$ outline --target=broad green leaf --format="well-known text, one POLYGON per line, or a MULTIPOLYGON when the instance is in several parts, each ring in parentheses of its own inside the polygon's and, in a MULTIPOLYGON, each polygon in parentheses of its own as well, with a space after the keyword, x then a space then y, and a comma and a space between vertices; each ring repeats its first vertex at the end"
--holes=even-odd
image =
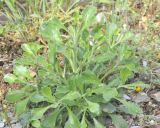
POLYGON ((6 100, 11 103, 14 103, 22 99, 28 95, 23 91, 21 90, 15 90, 13 91, 9 91, 6 96, 6 100))
POLYGON ((110 101, 111 99, 116 97, 117 95, 118 97, 118 93, 116 88, 106 88, 103 92, 103 97, 106 102, 110 101))
POLYGON ((129 32, 125 33, 125 34, 123 38, 122 37, 122 42, 124 42, 128 40, 132 39, 133 35, 134 37, 133 33, 129 32))
POLYGON ((16 104, 15 106, 16 114, 19 115, 26 111, 28 100, 29 102, 29 98, 25 98, 27 99, 22 100, 17 103, 16 104))
POLYGON ((47 98, 49 102, 54 102, 55 101, 55 97, 52 95, 52 91, 50 87, 42 87, 41 92, 43 96, 47 98))
POLYGON ((4 32, 4 28, 1 24, 0 27, 0 35, 4 32))
POLYGON ((94 118, 94 120, 93 118, 94 122, 95 128, 106 128, 106 127, 102 125, 99 121, 94 118))
POLYGON ((112 119, 112 121, 116 128, 129 128, 128 123, 127 125, 127 121, 126 121, 121 117, 123 116, 118 115, 110 114, 110 116, 112 119))
POLYGON ((104 105, 103 104, 102 109, 103 111, 108 113, 112 113, 116 111, 116 107, 112 104, 110 103, 108 103, 104 105))
POLYGON ((39 65, 46 68, 46 66, 47 68, 49 64, 47 60, 44 56, 37 56, 37 61, 38 65, 39 65))
POLYGON ((35 128, 40 128, 41 124, 40 126, 40 121, 38 120, 33 120, 31 123, 31 125, 35 128))
POLYGON ((8 84, 12 84, 16 81, 17 77, 15 75, 11 74, 6 74, 4 77, 4 81, 10 83, 8 84))
POLYGON ((33 108, 31 111, 31 120, 34 120, 41 119, 46 111, 51 107, 49 106, 41 108, 33 108))
POLYGON ((80 123, 78 118, 68 107, 68 112, 69 118, 67 122, 66 123, 64 128, 80 128, 80 123))
POLYGON ((99 115, 101 113, 100 106, 98 103, 95 103, 88 100, 85 101, 88 103, 88 107, 89 111, 97 115, 99 115))
POLYGON ((48 40, 57 41, 59 42, 60 40, 60 36, 59 29, 64 28, 63 24, 56 18, 55 17, 51 19, 50 19, 47 21, 46 21, 41 25, 40 30, 40 34, 45 38, 48 40))
POLYGON ((55 63, 56 51, 56 44, 50 41, 48 43, 48 49, 49 47, 48 52, 48 58, 50 63, 53 64, 55 63))
POLYGON ((107 35, 108 37, 107 38, 109 42, 110 44, 112 40, 112 38, 113 36, 117 34, 118 28, 116 24, 114 23, 109 23, 107 26, 107 35))
POLYGON ((81 128, 87 128, 87 124, 85 120, 86 120, 85 117, 85 112, 84 112, 81 122, 81 128))
POLYGON ((114 59, 114 58, 116 55, 117 54, 113 52, 115 51, 111 51, 108 47, 108 50, 107 48, 105 52, 101 54, 96 56, 96 58, 92 61, 99 63, 107 62, 108 61, 114 59))
POLYGON ((38 103, 41 102, 46 101, 46 98, 40 94, 36 92, 37 93, 35 93, 30 97, 30 101, 34 103, 38 103))
POLYGON ((27 67, 20 65, 19 66, 15 66, 13 70, 15 75, 19 76, 20 77, 24 77, 29 78, 30 77, 30 73, 28 69, 27 68, 27 67))
POLYGON ((57 117, 59 113, 59 110, 57 109, 55 110, 42 121, 41 125, 45 127, 46 128, 55 128, 56 124, 57 117))
POLYGON ((135 115, 142 114, 143 112, 141 108, 140 108, 138 104, 128 101, 122 100, 119 99, 120 102, 123 103, 124 107, 126 108, 126 112, 130 114, 135 115))
POLYGON ((60 100, 67 100, 72 101, 80 98, 81 96, 79 92, 75 91, 72 91, 68 93, 60 100))
POLYGON ((34 57, 36 56, 32 57, 34 56, 27 54, 29 53, 22 53, 24 54, 20 57, 22 58, 17 58, 15 62, 17 65, 22 65, 27 66, 28 65, 32 65, 36 64, 36 61, 34 57))
POLYGON ((131 72, 128 68, 124 68, 120 70, 120 76, 121 78, 125 83, 126 79, 127 81, 129 77, 133 74, 132 71, 131 72))
POLYGON ((83 81, 83 85, 85 82, 89 83, 98 84, 100 83, 100 81, 97 77, 94 72, 87 70, 88 71, 83 72, 81 76, 81 81, 83 81))
POLYGON ((92 26, 90 25, 94 22, 95 18, 95 15, 97 11, 96 7, 94 6, 88 6, 83 10, 82 14, 83 24, 82 30, 86 29, 87 28, 90 26, 92 26))
POLYGON ((111 88, 104 85, 102 86, 101 86, 93 91, 98 94, 102 94, 105 101, 107 102, 111 100, 113 98, 117 97, 118 95, 117 89, 115 88, 111 88))
POLYGON ((137 82, 135 82, 130 84, 122 85, 122 87, 130 89, 134 89, 133 90, 137 87, 141 87, 142 89, 147 88, 151 87, 150 86, 149 84, 144 84, 143 82, 139 81, 137 82))
POLYGON ((32 43, 22 44, 22 46, 21 46, 23 50, 24 51, 29 54, 33 55, 37 53, 36 52, 42 48, 44 46, 37 44, 39 43, 34 42, 36 43, 32 43))

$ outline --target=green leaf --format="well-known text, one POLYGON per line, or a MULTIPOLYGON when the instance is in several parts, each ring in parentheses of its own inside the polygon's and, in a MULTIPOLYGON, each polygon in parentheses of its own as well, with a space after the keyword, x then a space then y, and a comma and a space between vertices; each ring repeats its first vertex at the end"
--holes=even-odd
POLYGON ((6 74, 4 77, 4 81, 10 83, 8 84, 12 84, 16 81, 17 77, 15 75, 11 74, 6 74))
POLYGON ((46 58, 47 57, 40 55, 42 56, 37 56, 37 61, 38 65, 39 65, 45 68, 49 66, 49 64, 46 58))
POLYGON ((56 44, 50 41, 48 43, 48 49, 49 47, 48 52, 48 58, 50 63, 53 64, 55 63, 56 51, 56 44))
POLYGON ((127 81, 129 77, 133 74, 132 71, 131 72, 128 68, 124 68, 120 70, 120 76, 121 78, 125 83, 126 79, 127 81))
POLYGON ((111 100, 113 98, 117 97, 118 93, 116 88, 111 88, 106 86, 106 85, 102 85, 104 86, 101 86, 93 91, 98 94, 102 94, 105 101, 107 102, 111 100))
POLYGON ((88 70, 84 72, 83 72, 80 77, 81 77, 80 80, 84 82, 82 82, 84 85, 85 82, 89 83, 98 84, 100 83, 100 81, 97 77, 94 72, 88 70))
POLYGON ((85 112, 84 112, 81 122, 81 128, 87 128, 87 124, 85 120, 86 120, 85 117, 85 112))
POLYGON ((96 63, 101 63, 106 62, 113 59, 116 55, 116 53, 113 53, 113 51, 108 50, 104 53, 96 56, 96 58, 92 61, 98 62, 96 63))
POLYGON ((0 35, 3 34, 4 30, 4 28, 1 24, 0 26, 0 35))
POLYGON ((41 102, 46 101, 46 98, 38 93, 37 92, 35 93, 30 97, 30 101, 34 103, 38 103, 41 102))
POLYGON ((94 118, 93 118, 95 126, 95 128, 106 128, 106 127, 102 125, 99 121, 94 118))
POLYGON ((32 57, 34 56, 27 54, 29 53, 22 53, 24 54, 20 57, 22 58, 17 58, 15 62, 17 65, 23 65, 27 66, 28 65, 32 65, 36 64, 36 61, 34 57, 36 56, 32 57))
POLYGON ((22 46, 21 46, 23 50, 24 51, 29 54, 33 55, 37 53, 37 51, 41 49, 43 46, 38 44, 39 43, 34 42, 36 43, 32 43, 22 44, 22 46))
POLYGON ((126 32, 128 33, 125 33, 124 37, 122 38, 122 42, 124 42, 133 38, 131 37, 134 37, 134 34, 130 32, 126 32))
POLYGON ((118 93, 116 88, 106 88, 103 92, 103 97, 106 102, 110 101, 111 99, 116 97, 117 95, 118 97, 118 93))
POLYGON ((67 100, 72 101, 76 99, 79 99, 81 96, 79 92, 75 91, 72 91, 68 93, 60 100, 67 100))
POLYGON ((107 26, 107 30, 108 40, 110 44, 112 40, 112 38, 116 33, 117 35, 118 28, 116 24, 114 23, 109 23, 107 26))
POLYGON ((9 91, 6 96, 6 100, 11 103, 14 103, 22 99, 28 95, 23 91, 21 90, 15 90, 13 91, 9 91))
POLYGON ((87 28, 90 26, 92 26, 90 25, 94 22, 95 18, 95 15, 97 11, 96 7, 94 6, 88 6, 83 10, 82 14, 83 24, 82 30, 86 29, 87 28))
POLYGON ((128 110, 125 111, 128 113, 136 116, 136 115, 144 113, 143 112, 141 108, 140 108, 138 104, 132 102, 119 99, 120 102, 123 103, 124 107, 128 110))
POLYGON ((101 113, 100 106, 98 103, 95 103, 88 100, 85 101, 88 103, 88 107, 89 111, 97 115, 99 115, 101 113))
POLYGON ((15 66, 13 70, 15 75, 19 76, 20 77, 24 77, 29 78, 30 77, 30 73, 28 69, 27 68, 27 67, 20 65, 19 66, 15 66))
POLYGON ((127 123, 122 117, 123 116, 111 114, 110 115, 112 119, 112 121, 116 128, 129 128, 128 124, 127 123))
POLYGON ((50 87, 42 87, 41 91, 42 95, 48 99, 48 102, 52 102, 52 104, 55 100, 55 98, 52 94, 52 91, 50 87))
POLYGON ((112 104, 110 103, 108 103, 104 105, 103 104, 102 109, 103 111, 108 113, 112 113, 116 111, 116 107, 112 104))
POLYGON ((46 128, 55 128, 56 124, 57 117, 59 113, 59 110, 57 109, 55 110, 53 111, 55 112, 53 112, 44 119, 41 124, 43 125, 41 126, 44 126, 46 128))
POLYGON ((40 126, 40 121, 38 120, 33 120, 32 123, 31 123, 34 128, 40 128, 41 124, 40 126))
POLYGON ((41 108, 33 108, 31 111, 31 120, 34 120, 41 119, 46 111, 51 107, 49 106, 41 108))
POLYGON ((28 100, 29 102, 29 98, 25 98, 27 99, 22 100, 17 103, 16 104, 15 106, 16 114, 19 115, 26 111, 28 100))
POLYGON ((66 123, 64 128, 80 128, 80 123, 78 118, 68 107, 68 112, 69 118, 67 122, 66 123))
POLYGON ((40 34, 45 38, 48 40, 57 41, 59 42, 60 40, 60 36, 59 29, 64 28, 63 24, 56 18, 55 17, 51 19, 50 19, 47 21, 46 21, 41 25, 40 30, 40 34))
POLYGON ((122 87, 130 89, 133 89, 134 90, 137 86, 143 88, 141 89, 148 88, 151 86, 148 84, 144 84, 143 82, 139 81, 129 84, 123 85, 122 87))

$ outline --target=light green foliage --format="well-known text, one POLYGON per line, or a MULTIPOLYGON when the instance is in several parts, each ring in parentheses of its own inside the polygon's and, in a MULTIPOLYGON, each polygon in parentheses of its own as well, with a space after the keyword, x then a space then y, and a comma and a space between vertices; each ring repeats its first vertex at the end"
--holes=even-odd
MULTIPOLYGON (((15 102, 16 114, 23 116, 27 111, 31 119, 27 122, 36 128, 94 128, 105 128, 104 124, 98 119, 102 116, 105 116, 109 114, 117 128, 127 128, 128 126, 125 120, 119 115, 115 115, 117 108, 112 103, 113 100, 119 102, 119 100, 126 109, 126 113, 136 115, 143 112, 138 106, 138 105, 124 100, 119 93, 119 89, 122 88, 134 89, 136 84, 125 85, 128 79, 133 77, 133 73, 137 72, 138 63, 134 54, 136 48, 128 46, 128 42, 133 40, 133 33, 129 32, 124 32, 117 23, 107 21, 107 17, 102 23, 96 23, 96 16, 97 10, 95 6, 89 5, 81 11, 77 10, 73 16, 77 21, 77 23, 71 22, 69 24, 60 22, 62 21, 56 17, 49 18, 48 20, 43 21, 40 27, 39 34, 48 42, 48 50, 45 54, 41 51, 44 46, 41 45, 35 42, 31 43, 22 44, 23 53, 22 57, 16 60, 13 70, 13 74, 8 74, 4 76, 4 80, 10 84, 15 83, 21 84, 20 90, 7 92, 6 100, 14 104, 15 102), (57 59, 58 54, 63 56, 61 61, 57 59), (30 72, 33 68, 36 75, 32 76, 30 72), (61 65, 60 62, 63 61, 63 65, 61 65), (102 31, 103 28, 106 31, 102 31)), ((101 0, 102 3, 106 1, 101 0)))

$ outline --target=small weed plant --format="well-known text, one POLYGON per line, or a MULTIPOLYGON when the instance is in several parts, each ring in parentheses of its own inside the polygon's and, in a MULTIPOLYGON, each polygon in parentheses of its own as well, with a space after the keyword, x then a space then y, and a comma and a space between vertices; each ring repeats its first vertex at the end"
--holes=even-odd
POLYGON ((123 94, 126 89, 134 89, 137 84, 140 86, 145 87, 144 83, 139 82, 128 84, 126 84, 128 80, 134 76, 134 73, 138 72, 139 67, 137 58, 135 54, 135 47, 130 45, 134 39, 134 34, 120 27, 116 23, 107 21, 107 18, 103 15, 100 22, 97 22, 96 17, 97 12, 96 7, 89 5, 81 11, 77 11, 73 13, 73 17, 70 23, 63 24, 58 18, 54 17, 49 18, 48 20, 43 22, 39 28, 39 33, 47 43, 47 46, 42 45, 37 42, 31 42, 22 45, 23 55, 14 61, 13 73, 7 74, 4 76, 4 80, 10 84, 14 83, 22 86, 17 90, 10 90, 6 95, 6 101, 15 105, 15 111, 21 122, 25 127, 46 128, 105 128, 105 118, 111 118, 114 125, 118 128, 127 128, 129 127, 127 123, 119 113, 124 112, 135 116, 143 112, 140 107, 136 104, 123 98, 123 94))

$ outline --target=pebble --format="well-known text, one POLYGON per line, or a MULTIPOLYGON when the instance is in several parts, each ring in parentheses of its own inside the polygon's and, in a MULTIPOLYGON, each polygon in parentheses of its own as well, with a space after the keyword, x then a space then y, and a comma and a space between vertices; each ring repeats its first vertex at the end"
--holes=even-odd
POLYGON ((140 126, 132 126, 129 128, 143 128, 140 126))
POLYGON ((137 94, 138 95, 133 98, 133 99, 136 103, 149 102, 150 101, 150 97, 147 96, 149 95, 145 94, 147 93, 141 92, 137 94))
POLYGON ((149 123, 151 124, 149 125, 154 125, 155 123, 154 119, 153 121, 152 119, 149 123))
POLYGON ((144 60, 142 61, 143 67, 147 67, 148 64, 147 61, 144 60))
POLYGON ((131 97, 127 96, 129 95, 123 94, 123 98, 126 100, 131 100, 131 97))
POLYGON ((11 127, 14 128, 22 128, 22 125, 19 123, 15 123, 17 124, 12 124, 11 127))
POLYGON ((17 118, 13 117, 11 117, 11 123, 16 123, 18 121, 17 118))
POLYGON ((4 122, 0 122, 0 128, 4 128, 4 124, 5 126, 4 122))
POLYGON ((160 123, 160 115, 156 115, 158 116, 154 116, 154 120, 159 123, 160 123))
POLYGON ((152 98, 158 102, 160 102, 160 91, 159 91, 155 93, 150 95, 152 98))

